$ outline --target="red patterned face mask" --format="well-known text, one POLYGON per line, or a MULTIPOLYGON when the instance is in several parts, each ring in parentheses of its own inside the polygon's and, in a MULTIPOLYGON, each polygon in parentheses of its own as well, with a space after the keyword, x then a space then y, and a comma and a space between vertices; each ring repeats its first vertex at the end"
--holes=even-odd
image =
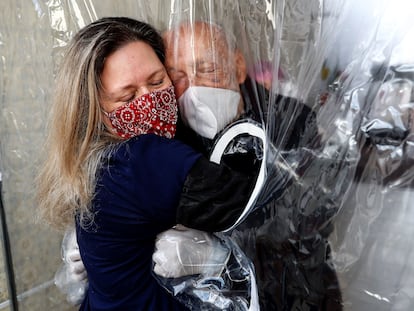
POLYGON ((154 91, 143 95, 119 107, 110 113, 104 112, 110 121, 117 134, 121 137, 126 139, 143 134, 152 133, 169 138, 173 138, 176 131, 177 113, 178 111, 173 86, 166 88, 166 89, 154 91))

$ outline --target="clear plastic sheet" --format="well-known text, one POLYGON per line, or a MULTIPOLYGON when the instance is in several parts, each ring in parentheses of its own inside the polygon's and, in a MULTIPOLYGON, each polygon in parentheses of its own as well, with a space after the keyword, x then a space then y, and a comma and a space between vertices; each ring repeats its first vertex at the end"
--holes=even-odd
MULTIPOLYGON (((321 297, 339 299, 344 310, 410 310, 414 308, 413 227, 413 116, 414 50, 413 5, 409 0, 387 1, 260 0, 220 1, 172 0, 168 1, 50 0, 23 3, 7 0, 0 19, 0 120, 0 157, 2 162, 3 196, 12 242, 19 302, 22 309, 35 310, 34 301, 40 301, 38 310, 53 309, 57 304, 57 292, 40 290, 48 287, 60 263, 60 237, 33 226, 27 207, 32 207, 31 182, 35 157, 41 144, 54 73, 66 44, 79 28, 100 17, 112 15, 124 15, 148 21, 162 31, 169 31, 182 21, 204 20, 220 26, 245 56, 247 77, 264 85, 250 84, 249 100, 260 104, 255 119, 266 132, 268 140, 265 146, 257 145, 250 149, 265 151, 266 181, 248 216, 232 231, 217 234, 239 255, 241 267, 251 266, 255 269, 250 275, 257 285, 262 310, 285 308, 304 310, 338 310, 330 305, 320 306, 321 297), (315 110, 319 136, 308 133, 301 135, 294 149, 287 146, 295 127, 293 115, 300 113, 287 97, 296 99, 315 110), (325 292, 327 284, 333 291, 325 292)), ((198 295, 189 278, 179 278, 163 284, 173 293, 171 286, 182 286, 196 311, 206 298, 198 295)), ((232 61, 232 53, 223 53, 214 59, 223 62, 232 61)), ((196 46, 182 47, 180 43, 177 52, 195 53, 196 46)), ((238 82, 236 72, 228 71, 227 79, 238 82)), ((241 149, 234 148, 226 154, 239 153, 241 149)), ((2 297, 1 306, 7 305, 7 297, 2 297)), ((236 90, 240 82, 231 84, 236 90)))
POLYGON ((74 227, 67 230, 64 235, 62 242, 62 250, 61 254, 62 262, 54 277, 55 284, 62 293, 66 293, 66 300, 71 304, 76 305, 80 305, 85 295, 88 285, 87 273, 80 256, 79 248, 76 241, 76 232, 74 227))
POLYGON ((191 310, 258 310, 259 306, 253 266, 246 256, 228 236, 221 234, 212 234, 179 226, 159 235, 157 241, 154 256, 155 265, 154 270, 161 285, 171 292, 174 296, 191 310))
MULTIPOLYGON (((340 290, 335 271, 331 267, 328 237, 332 230, 332 222, 349 187, 358 158, 358 150, 350 148, 348 140, 353 139, 352 132, 345 139, 345 143, 333 146, 335 153, 326 154, 325 148, 330 142, 329 138, 337 133, 338 129, 335 125, 328 127, 323 137, 317 134, 316 106, 314 114, 308 109, 314 105, 306 102, 324 59, 329 54, 331 32, 322 33, 323 4, 318 2, 290 2, 271 3, 267 8, 257 6, 246 15, 239 13, 247 11, 244 3, 221 6, 219 11, 212 3, 201 10, 183 10, 180 16, 174 15, 165 35, 167 50, 167 68, 175 85, 182 116, 186 123, 202 136, 213 140, 202 139, 202 151, 213 152, 221 135, 231 130, 232 126, 225 128, 218 136, 208 135, 202 126, 209 114, 196 114, 198 107, 192 108, 186 99, 191 96, 202 102, 201 87, 207 88, 213 95, 216 88, 220 90, 221 104, 219 112, 221 116, 230 114, 224 108, 231 104, 231 99, 224 96, 222 89, 240 92, 244 111, 238 118, 255 120, 265 129, 267 138, 263 147, 253 139, 246 141, 246 137, 235 137, 225 152, 224 161, 231 167, 246 171, 258 171, 258 161, 266 166, 265 182, 250 211, 240 224, 225 233, 230 236, 253 263, 257 273, 257 282, 261 310, 307 308, 319 309, 336 308, 341 304, 340 290), (260 83, 255 82, 255 74, 265 78, 264 70, 270 70, 274 80, 260 83), (240 14, 238 18, 229 19, 227 9, 231 9, 233 16, 240 14), (265 42, 263 34, 274 33, 265 42), (297 59, 292 59, 292 50, 296 53, 297 59), (296 25, 290 34, 290 25, 296 25), (262 53, 268 55, 268 59, 262 57, 262 53), (244 146, 240 150, 232 146, 244 146), (330 282, 324 284, 325 277, 330 282)), ((183 278, 180 285, 195 296, 198 291, 199 278, 205 279, 203 274, 194 276, 195 282, 188 282, 188 278, 183 278)), ((175 278, 172 282, 163 282, 172 293, 177 286, 175 278)), ((198 305, 194 305, 194 310, 200 309, 198 305)), ((343 6, 338 4, 338 12, 343 6)), ((327 111, 329 117, 334 117, 327 111)))

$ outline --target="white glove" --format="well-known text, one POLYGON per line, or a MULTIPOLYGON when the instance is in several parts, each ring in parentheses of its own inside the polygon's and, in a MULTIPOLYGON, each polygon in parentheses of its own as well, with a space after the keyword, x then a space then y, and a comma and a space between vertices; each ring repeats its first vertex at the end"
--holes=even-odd
POLYGON ((62 241, 62 245, 61 247, 63 264, 55 275, 55 284, 63 293, 67 295, 67 300, 74 305, 81 304, 88 286, 87 273, 81 258, 79 248, 76 239, 76 232, 74 227, 66 231, 62 241))
POLYGON ((154 271, 157 275, 167 278, 175 278, 188 275, 198 274, 202 274, 206 276, 219 276, 224 268, 230 255, 230 251, 217 237, 212 234, 192 229, 186 228, 182 226, 178 226, 161 233, 157 237, 153 259, 155 264, 154 271))
POLYGON ((76 231, 73 227, 73 229, 67 230, 62 241, 62 258, 66 265, 67 265, 67 269, 71 280, 78 282, 87 279, 87 273, 81 258, 78 244, 76 238, 76 231))

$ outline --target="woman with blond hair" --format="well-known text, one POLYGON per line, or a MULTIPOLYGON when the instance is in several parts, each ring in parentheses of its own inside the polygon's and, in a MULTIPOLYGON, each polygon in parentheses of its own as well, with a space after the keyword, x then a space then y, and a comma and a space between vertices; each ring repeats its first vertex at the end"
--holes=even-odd
MULTIPOLYGON (((164 48, 161 36, 148 24, 127 18, 113 17, 98 20, 80 30, 71 41, 57 77, 54 104, 52 108, 46 149, 47 157, 38 178, 38 198, 40 214, 45 221, 57 228, 65 230, 76 222, 76 230, 80 253, 88 275, 89 287, 79 310, 185 310, 182 306, 160 286, 152 275, 152 255, 157 234, 170 228, 181 220, 184 214, 189 222, 183 224, 201 230, 219 231, 228 227, 238 218, 247 202, 256 179, 230 171, 227 167, 211 163, 188 146, 173 138, 176 132, 177 112, 174 90, 164 66, 164 48), (188 218, 188 214, 197 216, 188 218)), ((227 256, 225 249, 216 250, 227 256)))

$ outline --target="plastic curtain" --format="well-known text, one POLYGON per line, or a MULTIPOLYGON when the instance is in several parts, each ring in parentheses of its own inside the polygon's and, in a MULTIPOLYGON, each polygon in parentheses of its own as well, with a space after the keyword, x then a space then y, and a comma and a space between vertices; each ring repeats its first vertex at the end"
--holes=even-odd
MULTIPOLYGON (((2 145, 4 203, 8 217, 14 260, 24 272, 28 258, 38 258, 47 255, 48 269, 40 269, 40 275, 28 282, 28 274, 16 272, 16 281, 21 309, 33 310, 33 304, 25 303, 39 288, 48 287, 59 264, 61 239, 33 226, 30 219, 19 217, 28 213, 32 193, 17 190, 29 189, 34 160, 40 144, 32 143, 42 139, 54 72, 66 44, 77 30, 92 21, 104 16, 128 16, 147 21, 163 32, 169 32, 184 20, 193 23, 202 20, 220 28, 229 42, 228 50, 210 40, 204 48, 214 52, 209 56, 217 63, 226 64, 234 62, 233 48, 238 48, 244 57, 246 77, 240 81, 237 70, 229 67, 224 82, 210 75, 192 77, 187 87, 205 86, 215 88, 222 82, 235 92, 249 79, 251 83, 242 99, 257 106, 255 118, 267 135, 266 145, 253 147, 265 153, 266 179, 251 211, 235 229, 217 235, 235 252, 238 264, 255 267, 253 280, 257 285, 262 310, 290 309, 301 310, 337 310, 338 306, 325 300, 338 302, 343 310, 410 310, 414 308, 413 227, 413 115, 414 50, 413 6, 410 1, 369 1, 277 0, 204 1, 188 0, 153 1, 127 0, 122 1, 64 0, 22 2, 9 0, 0 18, 1 100, 0 130, 2 145), (297 137, 295 148, 288 147, 303 106, 291 102, 303 104, 315 112, 315 119, 305 118, 301 122, 318 128, 318 134, 306 132, 297 137), (21 231, 25 237, 36 233, 39 240, 50 239, 49 247, 21 249, 21 243, 12 240, 21 231)), ((183 36, 172 37, 176 47, 175 55, 187 53, 195 59, 199 52, 195 36, 198 30, 194 27, 190 32, 192 45, 185 46, 183 36)), ((187 280, 174 280, 190 290, 182 301, 197 311, 207 299, 197 293, 187 280)), ((54 291, 43 291, 39 310, 50 309, 61 294, 54 291)), ((166 290, 171 290, 171 283, 166 282, 166 290)), ((194 76, 201 70, 193 67, 194 76)))

